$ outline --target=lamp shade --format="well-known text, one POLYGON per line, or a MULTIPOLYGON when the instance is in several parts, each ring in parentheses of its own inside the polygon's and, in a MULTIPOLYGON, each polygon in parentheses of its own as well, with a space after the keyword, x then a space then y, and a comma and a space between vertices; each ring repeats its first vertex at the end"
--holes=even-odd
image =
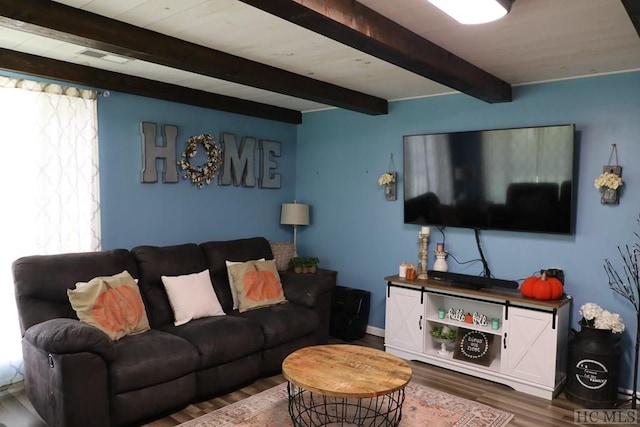
POLYGON ((291 203, 286 203, 282 204, 281 213, 281 218, 280 222, 284 225, 309 225, 309 205, 305 204, 291 203))
POLYGON ((462 24, 479 24, 494 21, 506 15, 510 10, 514 0, 427 0, 431 3, 462 24))

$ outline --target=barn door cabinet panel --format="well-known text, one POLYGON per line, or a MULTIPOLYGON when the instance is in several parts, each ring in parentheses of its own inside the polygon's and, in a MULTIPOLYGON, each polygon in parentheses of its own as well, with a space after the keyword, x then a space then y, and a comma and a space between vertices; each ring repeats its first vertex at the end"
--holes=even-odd
POLYGON ((385 350, 404 359, 420 361, 507 385, 516 390, 551 400, 561 389, 565 381, 571 299, 568 295, 557 301, 537 301, 521 297, 518 291, 477 290, 453 287, 429 280, 409 281, 396 276, 386 277, 387 283, 385 342, 385 350), (450 341, 432 337, 431 331, 436 328, 441 330, 443 326, 455 331, 455 337, 450 341))
POLYGON ((385 329, 386 343, 396 348, 418 355, 423 352, 425 336, 424 331, 425 319, 425 307, 423 297, 423 290, 416 288, 406 288, 395 286, 391 286, 387 288, 388 296, 386 306, 386 320, 385 329))

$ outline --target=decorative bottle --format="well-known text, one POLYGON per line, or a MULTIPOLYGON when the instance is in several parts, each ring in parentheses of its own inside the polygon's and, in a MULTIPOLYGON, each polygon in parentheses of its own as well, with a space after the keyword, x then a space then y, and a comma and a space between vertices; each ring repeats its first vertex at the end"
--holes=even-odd
POLYGON ((448 270, 448 265, 446 261, 447 252, 436 252, 435 257, 436 255, 436 260, 433 265, 433 269, 437 271, 447 272, 448 270))

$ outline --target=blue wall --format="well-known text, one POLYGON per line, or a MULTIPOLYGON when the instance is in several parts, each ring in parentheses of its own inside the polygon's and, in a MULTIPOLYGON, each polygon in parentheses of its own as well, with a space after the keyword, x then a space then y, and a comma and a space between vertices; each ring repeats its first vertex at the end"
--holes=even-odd
MULTIPOLYGON (((294 200, 297 126, 119 93, 113 93, 108 97, 100 97, 98 103, 102 227, 103 249, 120 247, 129 248, 142 244, 165 245, 256 236, 263 236, 276 241, 290 241, 292 237, 291 227, 279 226, 280 204, 294 200), (161 183, 162 166, 158 164, 159 183, 141 183, 142 157, 142 137, 139 124, 144 121, 157 123, 159 136, 163 125, 178 125, 177 149, 179 160, 189 136, 210 132, 218 142, 221 133, 234 133, 239 144, 242 137, 279 141, 281 145, 281 156, 275 159, 278 165, 275 173, 281 173, 282 189, 262 189, 258 187, 220 186, 214 183, 199 190, 183 177, 179 168, 179 183, 161 183)), ((198 166, 204 163, 203 147, 199 146, 197 156, 191 163, 198 166)), ((259 164, 257 156, 254 164, 257 172, 259 164)))
MULTIPOLYGON (((396 274, 401 260, 417 263, 419 226, 403 224, 402 187, 402 136, 412 134, 574 123, 579 134, 580 150, 576 233, 573 237, 509 232, 481 231, 481 244, 494 276, 507 279, 521 279, 542 268, 559 267, 565 270, 566 292, 574 297, 573 324, 577 329, 578 309, 586 302, 593 302, 623 315, 627 328, 624 335, 625 361, 624 380, 630 377, 632 336, 636 333, 635 314, 631 305, 609 289, 603 263, 605 258, 611 258, 615 265, 622 265, 616 247, 634 240, 633 232, 640 232, 636 219, 640 213, 640 72, 515 87, 513 103, 488 104, 461 94, 456 94, 390 103, 389 115, 373 117, 342 110, 330 110, 305 114, 298 133, 296 196, 312 205, 313 223, 299 232, 299 253, 320 256, 321 266, 338 270, 339 284, 370 290, 372 294, 371 326, 384 328, 385 276, 396 274), (625 189, 619 206, 601 206, 599 192, 592 184, 608 160, 612 142, 617 144, 625 189), (390 152, 394 155, 395 165, 400 174, 398 201, 385 201, 382 188, 377 185, 377 178, 388 168, 390 152)), ((447 248, 460 261, 479 258, 473 231, 448 227, 446 233, 447 248)), ((449 270, 471 274, 479 274, 483 267, 478 263, 462 266, 449 259, 449 270)), ((443 240, 433 226, 429 246, 431 266, 436 242, 443 240)))
MULTIPOLYGON (((577 226, 573 237, 508 232, 482 231, 480 240, 494 276, 519 280, 542 268, 559 267, 565 270, 567 293, 573 296, 573 325, 577 328, 579 306, 593 301, 612 311, 622 313, 627 327, 623 344, 625 351, 620 385, 630 388, 631 347, 636 331, 635 316, 630 304, 609 290, 602 262, 609 256, 617 267, 621 264, 616 246, 634 242, 633 232, 640 232, 636 219, 640 211, 640 72, 515 87, 513 103, 490 105, 462 94, 457 94, 390 103, 389 115, 372 116, 336 109, 304 114, 302 126, 292 125, 118 93, 98 100, 103 248, 107 249, 148 244, 164 245, 230 239, 260 235, 279 241, 291 241, 291 228, 279 225, 280 204, 294 199, 311 205, 311 225, 299 229, 298 252, 321 257, 321 266, 337 270, 339 284, 370 290, 373 296, 369 325, 384 329, 385 276, 396 274, 400 261, 417 262, 419 226, 403 225, 401 184, 397 202, 385 201, 382 188, 377 185, 378 176, 387 169, 391 152, 402 183, 402 136, 409 134, 576 123, 580 144, 577 226), (222 132, 282 142, 277 172, 282 174, 281 190, 211 185, 199 190, 181 178, 179 184, 141 184, 142 146, 139 124, 143 121, 179 126, 178 151, 182 152, 187 137, 210 132, 217 139, 222 132), (603 206, 593 182, 608 160, 612 142, 617 144, 625 185, 620 206, 603 206)), ((459 260, 477 259, 478 254, 472 230, 448 228, 446 232, 447 249, 459 260)), ((482 270, 480 265, 461 266, 449 259, 450 270, 477 275, 482 270)), ((430 254, 442 236, 432 227, 430 254)))

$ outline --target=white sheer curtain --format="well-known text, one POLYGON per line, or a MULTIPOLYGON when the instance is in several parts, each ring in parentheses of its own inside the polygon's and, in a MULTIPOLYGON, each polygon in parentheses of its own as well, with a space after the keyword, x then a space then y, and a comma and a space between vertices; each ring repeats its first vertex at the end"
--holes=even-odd
POLYGON ((100 250, 100 221, 96 92, 0 76, 0 139, 3 162, 0 172, 0 192, 3 202, 2 216, 0 220, 0 341, 0 391, 22 381, 21 341, 10 265, 15 259, 27 255, 100 250))

